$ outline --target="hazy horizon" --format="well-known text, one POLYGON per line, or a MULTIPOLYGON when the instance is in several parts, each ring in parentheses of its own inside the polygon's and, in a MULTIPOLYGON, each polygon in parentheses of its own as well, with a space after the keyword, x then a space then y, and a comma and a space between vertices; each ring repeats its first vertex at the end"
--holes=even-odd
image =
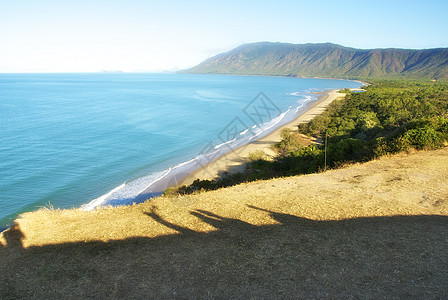
POLYGON ((419 49, 448 47, 448 38, 444 32, 448 25, 448 19, 444 16, 448 3, 440 1, 414 1, 376 2, 374 6, 361 6, 356 2, 347 0, 339 2, 315 1, 311 3, 283 0, 274 3, 250 1, 242 3, 233 0, 225 2, 197 1, 193 2, 177 1, 166 3, 155 1, 131 0, 124 3, 116 1, 63 1, 45 0, 37 2, 26 0, 19 2, 0 3, 0 38, 3 46, 0 50, 0 73, 85 73, 107 71, 142 72, 149 73, 180 70, 195 66, 204 60, 222 52, 228 51, 242 44, 263 41, 291 43, 296 44, 329 42, 349 47, 365 49, 378 48, 394 48, 419 49))

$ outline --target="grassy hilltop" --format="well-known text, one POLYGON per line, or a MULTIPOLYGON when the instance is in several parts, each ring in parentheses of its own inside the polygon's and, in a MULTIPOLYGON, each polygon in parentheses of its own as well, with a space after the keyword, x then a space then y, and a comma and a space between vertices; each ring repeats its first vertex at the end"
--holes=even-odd
MULTIPOLYGON (((15 226, 0 236, 0 299, 33 298, 43 299, 64 298, 82 299, 102 298, 304 298, 447 298, 448 258, 448 171, 447 125, 448 89, 445 83, 392 81, 373 84, 364 93, 347 94, 345 99, 334 103, 325 113, 300 128, 301 132, 318 137, 331 132, 328 144, 327 163, 332 170, 321 173, 293 176, 322 170, 323 146, 297 144, 296 132, 288 133, 278 145, 279 157, 273 161, 258 160, 251 163, 247 177, 229 178, 231 187, 182 195, 166 195, 138 205, 100 209, 93 211, 44 209, 24 214, 17 220, 15 226), (240 182, 265 177, 281 177, 234 185, 240 182)), ((222 182, 200 182, 210 189, 218 188, 222 182)))
POLYGON ((163 197, 138 205, 97 210, 92 212, 77 210, 43 210, 23 215, 14 229, 6 233, 0 245, 0 298, 78 299, 83 298, 232 298, 435 298, 440 299, 448 297, 447 283, 448 273, 448 199, 447 182, 448 148, 397 156, 324 173, 255 182, 214 191, 184 196, 163 197))
POLYGON ((296 44, 262 42, 242 45, 228 52, 217 55, 186 71, 187 73, 216 74, 261 75, 275 75, 309 77, 365 78, 370 77, 411 78, 448 79, 448 48, 426 49, 421 50, 399 49, 358 49, 346 47, 331 43, 311 44, 296 44))

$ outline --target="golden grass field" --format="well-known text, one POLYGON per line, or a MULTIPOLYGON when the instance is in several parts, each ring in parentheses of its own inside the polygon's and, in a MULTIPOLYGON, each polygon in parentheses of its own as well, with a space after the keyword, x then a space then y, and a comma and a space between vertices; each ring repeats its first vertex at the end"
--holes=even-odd
POLYGON ((448 297, 448 147, 440 150, 398 155, 323 173, 255 182, 188 196, 162 197, 133 206, 99 209, 94 211, 45 209, 21 215, 14 228, 3 233, 0 239, 0 299, 32 298, 42 299, 67 298, 71 299, 204 298, 423 298, 440 299, 448 297))

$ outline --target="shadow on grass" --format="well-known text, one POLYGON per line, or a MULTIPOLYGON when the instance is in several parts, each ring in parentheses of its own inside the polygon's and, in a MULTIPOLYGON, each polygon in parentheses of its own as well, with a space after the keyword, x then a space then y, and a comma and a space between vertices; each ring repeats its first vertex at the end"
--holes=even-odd
POLYGON ((197 210, 190 212, 202 221, 215 227, 216 231, 203 233, 169 222, 155 210, 145 213, 152 220, 177 231, 179 234, 151 238, 137 237, 119 241, 75 243, 26 248, 20 251, 23 234, 16 232, 9 237, 7 246, 0 249, 0 298, 170 298, 174 297, 185 298, 323 298, 448 298, 448 216, 404 216, 361 218, 336 221, 316 221, 251 206, 250 208, 267 212, 279 224, 262 226, 256 226, 238 219, 223 217, 207 211, 197 210))
MULTIPOLYGON (((24 235, 18 225, 14 225, 13 227, 9 228, 9 230, 4 231, 3 236, 6 241, 6 245, 3 246, 8 247, 14 248, 17 252, 17 250, 22 250, 23 245, 22 241, 24 237, 24 235)), ((2 247, 3 245, 0 242, 0 244, 2 247)))

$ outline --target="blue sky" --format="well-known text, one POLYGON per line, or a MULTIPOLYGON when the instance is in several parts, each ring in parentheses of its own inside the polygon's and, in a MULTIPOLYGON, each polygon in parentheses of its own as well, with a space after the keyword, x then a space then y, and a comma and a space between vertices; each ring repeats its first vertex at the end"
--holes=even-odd
POLYGON ((0 0, 0 72, 92 72, 104 70, 145 71, 170 70, 192 66, 211 56, 248 42, 267 41, 301 43, 331 42, 357 48, 425 48, 448 47, 448 34, 447 1, 377 1, 373 2, 347 1, 321 1, 317 0, 299 1, 278 0, 274 1, 214 1, 88 0, 0 0))

